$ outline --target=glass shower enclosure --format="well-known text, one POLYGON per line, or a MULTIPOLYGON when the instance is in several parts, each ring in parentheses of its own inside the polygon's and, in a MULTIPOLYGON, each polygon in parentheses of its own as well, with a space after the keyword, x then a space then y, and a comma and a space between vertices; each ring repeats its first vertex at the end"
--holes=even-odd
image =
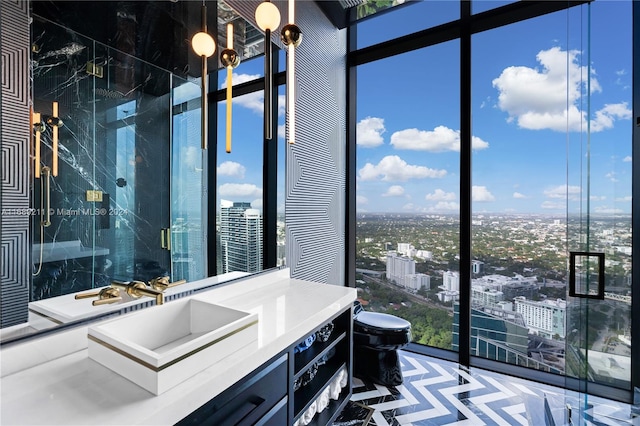
POLYGON ((33 267, 30 300, 35 301, 109 285, 112 280, 126 281, 137 280, 147 282, 155 277, 168 276, 173 281, 184 279, 189 281, 206 277, 204 235, 206 217, 202 195, 206 166, 200 144, 200 90, 198 81, 189 81, 113 48, 108 47, 35 15, 32 27, 32 54, 31 58, 33 113, 35 129, 33 152, 31 219, 33 240, 32 251, 33 267))

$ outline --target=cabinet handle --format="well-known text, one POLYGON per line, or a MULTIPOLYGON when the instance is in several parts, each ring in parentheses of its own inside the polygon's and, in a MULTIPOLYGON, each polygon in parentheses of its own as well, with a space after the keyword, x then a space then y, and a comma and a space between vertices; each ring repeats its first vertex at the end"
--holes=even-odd
POLYGON ((171 250, 171 237, 170 228, 161 228, 161 247, 162 249, 171 250))
POLYGON ((259 407, 265 402, 265 399, 257 396, 253 396, 248 398, 244 401, 242 405, 235 410, 234 414, 227 419, 224 423, 224 425, 240 425, 259 407))
MULTIPOLYGON (((605 254, 598 252, 570 252, 570 265, 569 288, 569 293, 570 297, 574 297, 604 300, 605 272, 604 274, 605 264, 605 254), (581 287, 582 292, 576 288, 577 275, 579 275, 576 270, 576 257, 587 258, 596 258, 598 267, 597 275, 598 277, 597 288, 595 292, 590 289, 586 294, 581 287)), ((586 271, 587 276, 586 279, 590 280, 589 271, 586 271)))

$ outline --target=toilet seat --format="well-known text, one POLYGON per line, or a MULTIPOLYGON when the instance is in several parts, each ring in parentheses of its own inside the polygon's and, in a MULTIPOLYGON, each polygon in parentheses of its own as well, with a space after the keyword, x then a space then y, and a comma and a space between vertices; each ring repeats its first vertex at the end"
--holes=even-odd
POLYGON ((394 350, 404 346, 411 341, 411 324, 407 321, 403 319, 389 314, 363 311, 354 316, 354 344, 359 345, 364 345, 373 348, 385 350, 394 350))

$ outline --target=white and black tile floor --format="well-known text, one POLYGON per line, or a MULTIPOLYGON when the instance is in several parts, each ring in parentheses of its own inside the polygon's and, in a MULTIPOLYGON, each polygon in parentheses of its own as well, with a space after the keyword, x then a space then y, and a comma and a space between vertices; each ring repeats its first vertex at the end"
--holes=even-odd
MULTIPOLYGON (((461 368, 458 364, 399 350, 403 374, 403 384, 396 387, 387 387, 364 382, 354 377, 352 398, 347 408, 335 422, 333 426, 404 426, 449 425, 468 426, 491 425, 527 425, 538 426, 570 424, 566 408, 567 404, 575 408, 580 402, 576 396, 563 389, 475 368, 469 370, 461 368), (549 407, 545 411, 545 397, 549 407)), ((581 419, 577 419, 578 410, 574 410, 571 418, 572 424, 589 425, 640 425, 640 417, 632 419, 630 405, 588 396, 588 402, 594 407, 582 413, 581 419)))

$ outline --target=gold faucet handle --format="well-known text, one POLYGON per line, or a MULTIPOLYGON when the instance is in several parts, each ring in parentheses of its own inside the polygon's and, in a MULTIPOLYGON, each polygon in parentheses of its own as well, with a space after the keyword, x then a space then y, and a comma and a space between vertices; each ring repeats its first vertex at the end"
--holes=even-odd
POLYGON ((153 288, 159 291, 164 291, 168 288, 174 287, 188 282, 184 279, 173 282, 170 282, 170 278, 167 276, 163 276, 159 277, 153 279, 149 281, 149 285, 153 288))
POLYGON ((106 304, 110 304, 118 302, 122 300, 118 289, 110 287, 108 287, 101 290, 98 295, 99 299, 92 302, 92 306, 97 306, 106 304))
POLYGON ((96 291, 92 291, 85 293, 79 293, 74 296, 75 299, 77 300, 89 298, 98 297, 100 293, 100 290, 94 290, 96 291))

